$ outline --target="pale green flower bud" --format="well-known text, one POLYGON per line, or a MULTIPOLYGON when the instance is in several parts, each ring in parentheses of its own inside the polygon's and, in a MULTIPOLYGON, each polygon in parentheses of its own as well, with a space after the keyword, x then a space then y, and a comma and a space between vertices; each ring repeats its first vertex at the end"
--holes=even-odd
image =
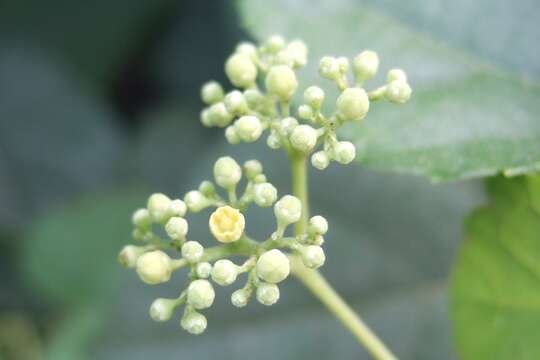
POLYGON ((221 206, 212 213, 209 220, 209 225, 211 232, 218 241, 224 243, 228 243, 236 241, 240 239, 243 233, 245 226, 245 219, 242 213, 237 209, 227 206, 221 206))
POLYGON ((268 38, 265 43, 265 47, 268 52, 272 53, 276 53, 285 47, 285 40, 282 36, 278 35, 273 35, 268 38))
POLYGON ((228 112, 223 102, 219 102, 212 105, 208 108, 208 112, 207 114, 209 123, 213 126, 224 127, 230 124, 234 116, 228 112))
POLYGON ((212 182, 205 180, 204 182, 203 180, 199 186, 199 191, 206 197, 210 197, 215 195, 216 191, 214 184, 212 182))
POLYGON ((294 60, 289 52, 285 50, 280 50, 276 55, 274 61, 274 65, 285 65, 291 67, 293 67, 294 64, 294 60))
POLYGON ((340 65, 337 59, 329 56, 326 56, 320 59, 319 66, 319 72, 321 76, 328 79, 333 80, 337 79, 340 75, 340 65))
POLYGON ((144 208, 142 208, 135 211, 132 216, 132 222, 135 227, 142 229, 149 229, 152 223, 152 220, 150 214, 148 210, 144 208))
POLYGON ((385 96, 390 102, 401 104, 407 102, 410 98, 412 93, 412 89, 410 87, 406 82, 399 80, 394 80, 388 84, 386 89, 385 96))
POLYGON ((139 228, 135 228, 134 230, 133 228, 132 235, 133 239, 139 241, 146 241, 148 236, 151 234, 150 230, 143 229, 139 228))
POLYGON ((169 211, 171 202, 170 198, 165 195, 161 193, 153 193, 148 199, 147 208, 151 217, 154 222, 162 223, 167 220, 170 215, 169 211))
POLYGON ((302 207, 301 203, 299 199, 291 195, 284 195, 274 206, 274 213, 279 223, 285 224, 289 224, 294 223, 300 220, 301 215, 302 211, 302 207))
POLYGON ((210 205, 210 203, 209 199, 204 196, 200 191, 195 191, 195 190, 187 193, 184 198, 184 202, 185 202, 189 210, 190 211, 195 213, 200 211, 210 205))
POLYGON ((193 311, 187 314, 182 318, 181 323, 181 327, 185 330, 194 335, 199 335, 204 332, 207 326, 207 320, 205 316, 197 312, 193 311))
POLYGON ((377 53, 367 50, 362 52, 355 57, 353 61, 353 70, 358 81, 363 81, 368 80, 374 77, 378 71, 379 63, 379 59, 377 53))
POLYGON ((346 88, 337 99, 337 108, 340 114, 344 119, 349 120, 354 120, 359 121, 363 119, 367 113, 369 109, 369 99, 367 94, 364 89, 358 88, 346 88))
POLYGON ((292 132, 298 125, 298 121, 293 117, 287 117, 283 119, 282 119, 279 124, 279 132, 280 132, 282 136, 289 136, 292 132))
POLYGON ((263 96, 259 90, 255 89, 246 89, 243 94, 245 99, 247 103, 250 108, 255 108, 262 102, 263 98, 263 96))
POLYGON ((196 275, 200 278, 205 279, 209 277, 211 273, 212 267, 210 263, 206 262, 202 262, 196 265, 196 275))
POLYGON ((263 183, 267 182, 267 179, 265 175, 264 174, 260 174, 256 176, 255 176, 253 180, 254 183, 257 184, 263 183))
POLYGON ((172 270, 171 265, 171 259, 167 254, 160 250, 154 250, 156 251, 147 252, 143 254, 137 259, 136 270, 141 280, 146 283, 152 285, 167 282, 170 278, 172 270))
POLYGON ((305 119, 307 120, 312 118, 313 116, 313 110, 310 105, 303 104, 298 107, 298 114, 300 118, 305 119))
POLYGON ((188 241, 182 245, 181 251, 182 257, 191 263, 195 263, 199 262, 204 254, 204 248, 199 242, 195 241, 188 241))
POLYGON ((315 146, 317 141, 317 133, 315 129, 308 125, 300 125, 295 127, 290 136, 290 141, 292 146, 296 149, 302 152, 307 153, 312 150, 315 146))
POLYGON ((241 140, 236 130, 234 125, 231 125, 226 128, 225 133, 226 140, 231 144, 238 144, 242 141, 241 140))
POLYGON ((191 282, 187 290, 187 302, 191 305, 196 309, 204 309, 209 307, 213 304, 215 297, 215 292, 211 284, 208 280, 202 279, 198 279, 191 282))
POLYGON ((315 109, 320 109, 324 100, 325 96, 324 90, 317 86, 309 86, 304 92, 304 101, 310 106, 315 109))
POLYGON ((238 119, 234 124, 236 132, 240 138, 242 140, 246 142, 253 142, 257 140, 261 136, 263 129, 262 125, 259 119, 255 116, 250 115, 246 115, 238 119))
POLYGON ((392 82, 396 80, 407 82, 408 81, 406 73, 401 69, 392 69, 388 71, 386 80, 387 84, 392 82))
POLYGON ((323 150, 316 152, 311 156, 311 164, 316 168, 320 170, 323 170, 327 168, 329 164, 330 160, 328 154, 323 150))
POLYGON ((246 88, 252 86, 255 82, 257 75, 257 69, 255 65, 249 56, 245 54, 241 53, 236 53, 229 57, 225 65, 225 71, 227 76, 233 85, 242 88, 246 88))
POLYGON ((218 82, 214 81, 209 81, 202 86, 201 91, 201 97, 204 102, 210 105, 222 101, 224 94, 222 86, 218 82))
POLYGON ((221 259, 216 262, 213 267, 211 273, 212 280, 218 284, 222 286, 226 286, 230 285, 235 282, 238 275, 238 266, 231 261, 227 259, 221 259))
POLYGON ((176 216, 181 217, 185 216, 185 215, 187 211, 187 207, 185 203, 181 200, 180 199, 176 199, 171 201, 169 208, 169 212, 171 216, 176 216))
POLYGON ((202 110, 200 114, 200 120, 203 126, 207 127, 211 127, 214 126, 214 125, 211 120, 212 120, 210 116, 210 112, 209 108, 206 108, 202 110))
POLYGON ((288 258, 284 253, 277 249, 272 249, 262 254, 259 258, 256 265, 256 269, 258 277, 263 280, 269 283, 278 283, 284 280, 289 275, 290 271, 290 263, 288 258))
POLYGON ((323 265, 325 261, 325 255, 324 251, 320 246, 314 245, 309 245, 301 248, 300 250, 302 261, 306 267, 313 269, 317 269, 323 265))
POLYGON ((241 169, 237 162, 233 158, 226 156, 218 159, 215 164, 213 170, 216 183, 220 186, 227 189, 236 186, 240 180, 242 175, 241 169))
POLYGON ((232 114, 240 115, 245 114, 248 110, 248 105, 243 93, 237 90, 233 90, 225 96, 224 100, 224 104, 228 112, 232 114))
POLYGON ((267 89, 269 93, 277 96, 280 100, 285 101, 289 101, 295 92, 298 86, 298 84, 295 73, 291 68, 285 65, 278 65, 272 67, 269 71, 266 77, 265 83, 267 89))
POLYGON ((261 163, 257 160, 248 160, 243 164, 245 174, 247 178, 251 180, 252 179, 263 172, 263 167, 261 163))
POLYGON ((127 268, 135 268, 138 258, 145 252, 144 248, 132 245, 128 245, 123 247, 118 256, 118 260, 121 265, 127 268))
POLYGON ((342 164, 348 164, 353 161, 356 156, 356 149, 354 145, 350 142, 344 141, 339 141, 334 148, 334 159, 338 162, 342 164))
POLYGON ((259 302, 260 303, 267 306, 270 306, 274 304, 278 301, 280 296, 280 292, 278 286, 274 284, 265 283, 261 283, 258 287, 256 293, 256 297, 259 302))
POLYGON ((325 235, 328 230, 328 223, 326 219, 322 216, 318 215, 310 218, 309 223, 309 230, 314 233, 320 235, 325 235))
POLYGON ((322 246, 324 244, 325 240, 323 236, 321 235, 317 235, 313 240, 313 244, 315 245, 322 246))
POLYGON ((273 132, 271 132, 267 138, 266 144, 272 149, 279 149, 281 146, 281 142, 277 134, 273 132))
POLYGON ((257 205, 261 207, 268 207, 272 205, 276 201, 277 197, 277 190, 272 184, 268 183, 261 183, 254 186, 254 200, 257 205))
POLYGON ((286 50, 293 62, 293 67, 301 67, 306 65, 307 61, 308 50, 304 42, 298 40, 294 40, 287 45, 286 50))
POLYGON ((189 228, 187 221, 184 218, 180 217, 171 217, 167 222, 165 226, 165 230, 168 236, 172 239, 177 240, 184 240, 187 233, 189 228))
POLYGON ((236 49, 236 53, 246 55, 253 61, 255 61, 257 57, 257 50, 256 46, 252 43, 248 42, 242 42, 237 45, 236 49))
POLYGON ((337 61, 340 73, 343 74, 344 74, 348 71, 349 67, 349 60, 345 57, 341 57, 337 58, 337 61))
POLYGON ((234 291, 231 296, 231 300, 232 304, 236 307, 245 307, 247 304, 249 299, 249 295, 247 291, 243 289, 239 289, 239 290, 234 291))
POLYGON ((172 316, 177 305, 177 300, 175 299, 158 298, 152 303, 149 309, 149 313, 151 318, 155 321, 160 322, 164 322, 170 320, 172 316))

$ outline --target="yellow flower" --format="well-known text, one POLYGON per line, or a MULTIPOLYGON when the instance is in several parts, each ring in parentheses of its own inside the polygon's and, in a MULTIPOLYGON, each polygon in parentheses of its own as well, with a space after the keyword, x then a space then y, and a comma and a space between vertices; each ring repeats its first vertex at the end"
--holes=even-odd
POLYGON ((210 230, 217 240, 224 243, 228 243, 236 241, 241 237, 245 227, 245 221, 244 217, 240 211, 229 206, 222 206, 215 210, 210 217, 209 224, 210 230))

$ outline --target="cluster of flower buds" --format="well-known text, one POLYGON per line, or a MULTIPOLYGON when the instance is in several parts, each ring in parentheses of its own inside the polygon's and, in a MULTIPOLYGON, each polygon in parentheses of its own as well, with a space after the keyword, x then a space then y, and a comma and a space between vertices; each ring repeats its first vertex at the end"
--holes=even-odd
POLYGON ((132 237, 142 245, 127 245, 120 251, 119 262, 126 267, 133 268, 144 283, 154 285, 169 281, 173 272, 183 268, 190 268, 188 284, 177 298, 158 298, 151 304, 149 314, 156 321, 166 321, 172 318, 177 308, 185 306, 180 323, 182 328, 193 334, 200 334, 207 328, 207 319, 200 311, 212 306, 215 298, 214 284, 221 286, 233 285, 242 274, 246 274, 245 285, 231 294, 231 303, 237 307, 246 306, 253 295, 260 304, 269 305, 276 303, 280 296, 279 283, 287 278, 290 272, 289 254, 297 254, 308 268, 316 269, 324 264, 323 237, 329 227, 323 216, 313 216, 305 233, 294 237, 285 237, 287 228, 301 219, 302 207, 300 200, 288 194, 278 199, 277 189, 266 179, 261 163, 255 160, 246 161, 242 168, 232 157, 221 157, 215 163, 213 171, 214 181, 203 181, 197 190, 187 192, 183 199, 172 199, 161 193, 152 194, 148 199, 147 206, 135 211, 132 218, 134 228, 132 237), (276 221, 276 229, 271 235, 259 242, 245 234, 246 220, 243 213, 252 203, 264 208, 272 207, 276 221), (206 248, 199 242, 189 239, 187 215, 197 213, 208 208, 213 209, 208 219, 209 232, 220 245, 206 248), (226 258, 234 255, 241 255, 247 258, 241 265, 226 258), (241 181, 244 185, 241 195, 236 192, 241 181), (168 254, 175 251, 182 255, 175 259, 168 254), (160 237, 160 231, 167 236, 160 237))
POLYGON ((203 125, 210 127, 215 126, 225 128, 226 139, 232 144, 257 141, 268 130, 267 145, 274 149, 283 148, 288 152, 299 152, 311 157, 311 163, 316 169, 324 170, 332 160, 341 164, 349 164, 356 156, 356 148, 352 142, 338 140, 336 130, 346 122, 361 122, 368 112, 371 101, 382 99, 398 104, 405 103, 410 97, 412 92, 403 69, 393 69, 388 72, 386 84, 371 91, 365 91, 363 84, 375 76, 379 67, 379 58, 375 52, 367 50, 360 53, 351 61, 345 57, 323 57, 319 64, 319 72, 322 77, 334 81, 341 92, 335 103, 335 111, 325 115, 322 109, 326 94, 319 86, 309 86, 303 90, 303 103, 297 108, 296 117, 291 114, 291 102, 299 87, 295 71, 307 63, 308 50, 305 44, 298 40, 287 42, 281 36, 272 36, 259 46, 246 42, 238 45, 235 51, 225 62, 225 72, 232 85, 238 88, 226 93, 221 85, 214 80, 204 84, 201 91, 202 100, 209 106, 200 113, 203 125), (353 82, 348 76, 352 67, 353 82), (264 84, 264 90, 259 88, 259 83, 264 84))

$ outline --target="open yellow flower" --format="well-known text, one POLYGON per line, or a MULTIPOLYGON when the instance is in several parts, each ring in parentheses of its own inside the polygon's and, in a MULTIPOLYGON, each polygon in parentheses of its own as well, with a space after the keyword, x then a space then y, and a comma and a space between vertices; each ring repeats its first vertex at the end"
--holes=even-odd
POLYGON ((245 227, 245 221, 244 217, 240 211, 229 206, 222 206, 215 210, 210 217, 209 226, 212 233, 217 240, 223 243, 228 243, 236 241, 241 237, 245 227))

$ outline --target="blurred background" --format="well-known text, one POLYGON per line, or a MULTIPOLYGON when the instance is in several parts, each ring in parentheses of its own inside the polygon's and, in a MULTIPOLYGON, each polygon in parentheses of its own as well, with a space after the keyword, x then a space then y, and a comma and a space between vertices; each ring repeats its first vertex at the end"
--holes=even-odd
MULTIPOLYGON (((242 161, 254 158, 262 160, 269 178, 284 194, 289 188, 289 175, 284 156, 260 144, 232 146, 226 144, 221 130, 203 128, 199 121, 199 85, 212 78, 226 84, 222 65, 238 41, 250 39, 233 2, 219 1, 128 0, 79 2, 63 0, 3 0, 0 9, 0 359, 225 359, 370 359, 353 338, 305 289, 291 279, 283 287, 281 301, 269 309, 253 302, 245 309, 234 309, 229 302, 230 288, 220 289, 216 303, 207 313, 210 324, 205 334, 196 338, 179 329, 179 318, 164 324, 152 323, 147 312, 153 298, 173 296, 183 287, 185 273, 176 274, 168 284, 151 287, 141 283, 134 272, 120 268, 115 259, 120 248, 130 241, 130 213, 145 203, 148 193, 159 191, 178 197, 210 177, 214 160, 227 153, 242 161)), ((366 170, 361 166, 332 166, 325 172, 311 171, 312 212, 329 218, 330 230, 326 243, 327 264, 322 270, 329 280, 402 359, 455 359, 445 293, 449 270, 461 236, 463 217, 485 198, 479 183, 473 181, 432 185, 427 179, 366 170)), ((421 31, 432 26, 423 15, 444 12, 439 3, 417 1, 392 7, 396 16, 420 24, 421 31), (425 5, 425 13, 415 13, 419 2, 425 5)), ((263 236, 271 230, 270 209, 247 215, 248 231, 263 236)), ((210 245, 203 216, 190 219, 190 233, 210 245)), ((448 16, 474 18, 462 0, 448 16)), ((280 32, 280 19, 275 18, 275 32, 280 32)), ((463 42, 458 33, 451 41, 463 42)), ((473 37, 466 45, 476 46, 473 37)))

